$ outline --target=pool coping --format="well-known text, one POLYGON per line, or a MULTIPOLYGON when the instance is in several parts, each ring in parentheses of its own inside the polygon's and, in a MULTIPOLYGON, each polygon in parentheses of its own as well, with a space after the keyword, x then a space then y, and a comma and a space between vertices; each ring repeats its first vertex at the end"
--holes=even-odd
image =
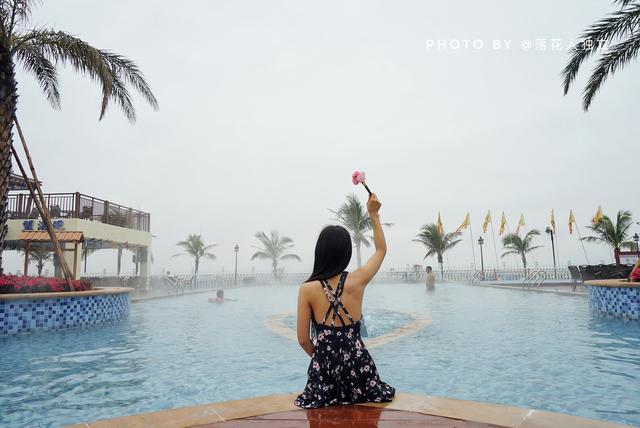
POLYGON ((630 282, 624 279, 610 279, 608 280, 591 280, 585 281, 585 285, 590 286, 608 287, 615 288, 640 288, 640 282, 630 282))
POLYGON ((550 293, 558 295, 571 296, 578 296, 587 297, 587 292, 582 292, 563 290, 543 289, 545 288, 531 287, 532 288, 521 286, 501 285, 493 283, 479 283, 478 287, 496 288, 506 290, 515 290, 529 292, 546 293, 550 293))
POLYGON ((111 295, 116 294, 130 293, 135 290, 129 287, 102 287, 84 291, 62 292, 25 293, 7 294, 0 294, 0 301, 23 300, 45 299, 60 298, 86 297, 91 296, 111 295))
MULTIPOLYGON (((545 411, 480 402, 399 392, 391 403, 365 403, 360 405, 380 407, 388 409, 497 425, 510 428, 564 428, 571 427, 594 428, 621 428, 630 426, 616 423, 545 411)), ((293 404, 297 393, 289 393, 185 407, 72 425, 66 428, 113 428, 128 427, 132 428, 153 427, 163 428, 186 427, 195 427, 199 425, 210 424, 287 411, 304 411, 293 404)))

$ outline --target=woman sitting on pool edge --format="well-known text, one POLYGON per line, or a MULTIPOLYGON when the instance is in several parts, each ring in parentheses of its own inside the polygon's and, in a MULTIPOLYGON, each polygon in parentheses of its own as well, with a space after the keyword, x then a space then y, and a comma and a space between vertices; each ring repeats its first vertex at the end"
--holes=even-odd
POLYGON ((294 402, 298 407, 313 408, 365 402, 390 402, 393 398, 396 389, 381 381, 372 358, 362 342, 360 331, 364 291, 366 286, 378 271, 386 254, 386 243, 378 213, 381 203, 373 193, 366 204, 373 228, 375 252, 365 264, 350 274, 345 271, 351 259, 352 249, 351 238, 347 230, 339 226, 327 226, 321 231, 316 245, 313 273, 299 289, 297 316, 297 335, 300 345, 311 358, 308 370, 308 380, 304 390, 294 402), (317 335, 314 345, 310 336, 310 325, 317 335))

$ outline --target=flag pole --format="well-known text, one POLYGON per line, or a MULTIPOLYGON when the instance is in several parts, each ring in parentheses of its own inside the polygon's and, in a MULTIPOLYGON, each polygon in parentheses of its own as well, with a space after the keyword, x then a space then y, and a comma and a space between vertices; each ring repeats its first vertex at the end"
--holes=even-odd
POLYGON ((578 224, 575 221, 576 230, 584 253, 586 261, 587 261, 587 265, 591 265, 590 264, 584 244, 580 233, 578 224))
POLYGON ((496 270, 499 269, 499 263, 498 259, 496 243, 493 222, 492 218, 491 217, 490 223, 491 227, 493 244, 496 262, 496 270))
POLYGON ((471 222, 469 222, 470 235, 471 239, 471 244, 473 261, 473 265, 474 273, 476 270, 476 264, 474 240, 472 230, 471 222))

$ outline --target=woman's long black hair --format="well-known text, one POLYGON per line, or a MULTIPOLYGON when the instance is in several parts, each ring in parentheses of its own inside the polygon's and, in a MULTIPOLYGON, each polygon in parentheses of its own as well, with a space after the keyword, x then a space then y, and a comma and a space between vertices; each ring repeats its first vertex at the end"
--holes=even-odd
POLYGON ((313 271, 307 282, 326 279, 330 278, 342 273, 348 267, 352 254, 352 248, 351 237, 348 231, 344 227, 333 225, 325 227, 321 232, 318 238, 315 249, 315 257, 313 271))

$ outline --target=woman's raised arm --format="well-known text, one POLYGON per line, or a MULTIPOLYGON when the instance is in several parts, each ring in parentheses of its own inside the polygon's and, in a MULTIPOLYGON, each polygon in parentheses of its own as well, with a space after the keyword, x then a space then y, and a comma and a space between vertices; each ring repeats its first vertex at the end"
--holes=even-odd
POLYGON ((371 221, 373 232, 375 252, 365 264, 351 274, 356 283, 366 286, 378 271, 385 257, 387 249, 386 242, 379 216, 379 211, 381 203, 375 194, 370 194, 367 204, 367 208, 371 221))

